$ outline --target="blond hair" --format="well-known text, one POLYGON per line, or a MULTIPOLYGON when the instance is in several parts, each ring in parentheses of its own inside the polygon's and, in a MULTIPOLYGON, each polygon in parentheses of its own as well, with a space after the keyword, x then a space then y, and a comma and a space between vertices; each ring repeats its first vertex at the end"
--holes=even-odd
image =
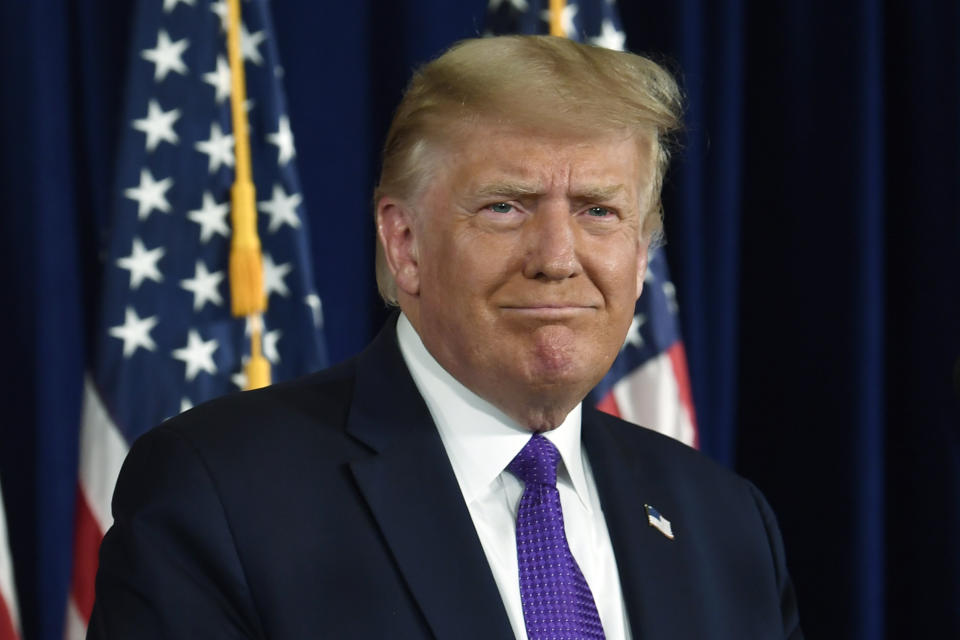
MULTIPOLYGON (((650 59, 638 55, 591 46, 552 36, 502 36, 461 41, 415 72, 396 111, 383 148, 381 176, 374 195, 375 204, 387 195, 412 202, 418 197, 435 172, 434 152, 461 127, 468 127, 479 119, 551 132, 593 135, 625 130, 653 143, 655 163, 650 207, 644 219, 644 232, 656 243, 662 228, 661 188, 670 157, 671 135, 681 127, 682 96, 671 74, 650 59)), ((379 291, 387 304, 396 304, 396 285, 378 240, 376 273, 379 291)))

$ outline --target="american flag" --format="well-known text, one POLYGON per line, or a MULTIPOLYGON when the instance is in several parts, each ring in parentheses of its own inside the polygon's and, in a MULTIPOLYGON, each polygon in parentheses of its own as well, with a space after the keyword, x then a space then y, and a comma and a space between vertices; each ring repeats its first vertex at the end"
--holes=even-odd
POLYGON ((0 640, 18 640, 21 636, 11 554, 8 544, 5 516, 4 504, 1 490, 0 493, 0 640))
MULTIPOLYGON (((226 46, 227 0, 140 0, 136 7, 113 203, 104 249, 102 290, 92 363, 85 378, 72 588, 67 617, 67 638, 82 638, 92 609, 98 546, 111 521, 110 500, 120 467, 132 441, 156 424, 204 400, 246 387, 243 365, 250 353, 250 321, 231 316, 227 265, 230 243, 230 188, 234 178, 234 141, 230 110, 231 75, 226 46)), ((258 229, 263 251, 264 285, 270 306, 262 319, 262 354, 270 361, 274 380, 293 377, 326 365, 321 302, 314 289, 302 197, 294 162, 296 153, 281 86, 282 73, 266 0, 243 1, 240 45, 245 68, 253 175, 257 190, 258 229)))
POLYGON ((676 538, 673 532, 671 522, 661 515, 657 509, 650 505, 644 505, 648 518, 648 523, 662 533, 666 537, 672 540, 676 538))
MULTIPOLYGON (((658 248, 651 252, 642 295, 636 305, 634 318, 622 348, 610 371, 588 397, 588 401, 607 412, 673 437, 691 446, 697 446, 698 436, 684 348, 680 332, 675 288, 670 279, 664 251, 658 248)), ((560 3, 560 24, 566 37, 579 41, 616 50, 623 50, 626 39, 614 0, 579 0, 560 3)), ((547 33, 552 12, 549 0, 489 0, 486 20, 487 34, 494 35, 517 33, 547 33)))

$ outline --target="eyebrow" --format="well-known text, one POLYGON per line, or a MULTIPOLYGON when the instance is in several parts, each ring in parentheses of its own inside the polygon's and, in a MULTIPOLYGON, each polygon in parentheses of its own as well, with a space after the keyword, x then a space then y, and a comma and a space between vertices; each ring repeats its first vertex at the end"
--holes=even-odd
POLYGON ((508 200, 540 195, 543 193, 543 189, 536 185, 512 182, 496 182, 482 185, 474 191, 474 195, 479 198, 486 199, 501 199, 508 200))
POLYGON ((574 200, 597 202, 609 201, 625 191, 625 186, 619 183, 618 185, 585 187, 571 194, 574 200))
MULTIPOLYGON (((543 195, 544 189, 538 185, 512 182, 497 182, 479 186, 474 193, 476 197, 484 199, 501 199, 508 200, 543 195)), ((608 201, 625 191, 625 186, 621 184, 606 186, 588 186, 577 190, 570 195, 574 200, 583 201, 608 201)))

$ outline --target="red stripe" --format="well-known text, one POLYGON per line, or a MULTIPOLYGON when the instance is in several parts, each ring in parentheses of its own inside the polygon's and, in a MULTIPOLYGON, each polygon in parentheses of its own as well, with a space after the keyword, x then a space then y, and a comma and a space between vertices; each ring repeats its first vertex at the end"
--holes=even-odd
POLYGON ((95 586, 95 578, 98 565, 98 551, 103 535, 83 493, 78 485, 76 507, 72 586, 71 594, 84 623, 88 622, 93 609, 95 586))
POLYGON ((678 393, 681 404, 686 410, 693 428, 694 434, 692 446, 699 449, 699 435, 694 408, 687 364, 683 343, 678 341, 666 350, 671 362, 678 388, 678 393))
POLYGON ((622 417, 615 399, 612 389, 597 403, 596 408, 616 417, 622 417))
POLYGON ((19 637, 14 627, 12 618, 6 604, 4 598, 0 594, 0 640, 19 640, 19 637))

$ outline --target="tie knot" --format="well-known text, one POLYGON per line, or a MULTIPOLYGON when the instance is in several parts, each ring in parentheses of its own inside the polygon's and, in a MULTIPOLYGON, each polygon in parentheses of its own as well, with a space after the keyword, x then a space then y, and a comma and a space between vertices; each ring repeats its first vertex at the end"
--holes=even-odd
POLYGON ((506 468, 528 485, 533 483, 551 486, 556 486, 557 468, 559 457, 559 452, 551 441, 539 434, 534 434, 506 468))

